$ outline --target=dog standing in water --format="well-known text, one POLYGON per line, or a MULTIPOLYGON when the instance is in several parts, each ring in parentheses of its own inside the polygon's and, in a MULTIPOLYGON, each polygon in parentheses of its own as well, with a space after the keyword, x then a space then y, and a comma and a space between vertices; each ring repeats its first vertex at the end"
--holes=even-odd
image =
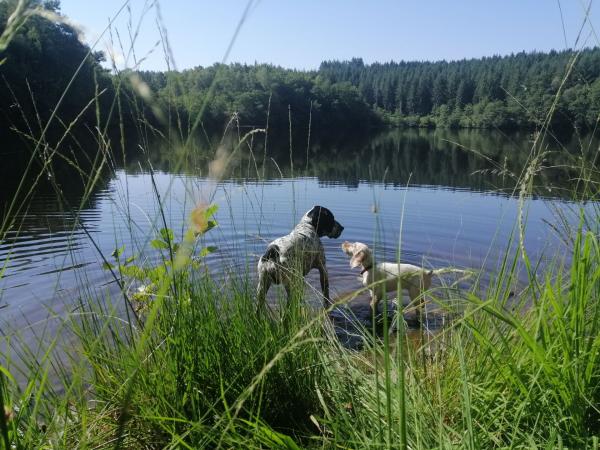
POLYGON ((359 242, 350 243, 346 241, 342 245, 342 249, 350 258, 350 268, 362 267, 361 273, 363 286, 369 287, 371 295, 371 307, 374 314, 376 312, 378 303, 382 298, 384 299, 387 292, 397 291, 399 283, 401 288, 407 290, 411 302, 418 301, 419 312, 418 317, 420 321, 424 304, 423 293, 430 288, 433 275, 444 273, 449 269, 429 270, 411 264, 384 262, 374 264, 372 251, 366 244, 359 242))
POLYGON ((339 238, 344 228, 340 223, 336 221, 332 212, 327 208, 320 206, 313 206, 302 218, 292 231, 287 235, 274 240, 267 247, 266 251, 261 257, 258 263, 258 276, 257 299, 259 308, 264 307, 268 290, 272 284, 283 284, 289 300, 293 278, 299 276, 303 277, 314 268, 319 270, 321 287, 323 294, 323 303, 325 307, 330 300, 328 274, 327 274, 325 254, 320 238, 324 236, 331 238, 339 238))

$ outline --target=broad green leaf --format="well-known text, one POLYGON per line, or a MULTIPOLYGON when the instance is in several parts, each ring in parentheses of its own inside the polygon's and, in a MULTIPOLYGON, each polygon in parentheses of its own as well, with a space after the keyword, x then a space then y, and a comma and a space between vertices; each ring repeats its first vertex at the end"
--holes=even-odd
POLYGON ((214 246, 208 246, 204 248, 201 251, 199 256, 202 257, 203 257, 218 250, 218 247, 214 246))
POLYGON ((174 234, 172 230, 168 228, 162 228, 160 231, 160 235, 164 241, 169 242, 173 242, 174 240, 174 234))
POLYGON ((168 249, 169 247, 168 243, 160 239, 155 239, 151 241, 150 244, 154 249, 168 249))
POLYGON ((219 209, 217 204, 211 204, 205 211, 205 217, 207 218, 213 216, 218 210, 219 209))

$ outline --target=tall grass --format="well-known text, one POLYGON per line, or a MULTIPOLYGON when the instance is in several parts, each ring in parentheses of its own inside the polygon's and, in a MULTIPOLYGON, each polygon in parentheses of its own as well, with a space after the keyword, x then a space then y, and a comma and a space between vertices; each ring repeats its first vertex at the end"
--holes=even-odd
MULTIPOLYGON (((69 351, 59 359, 54 351, 64 343, 56 336, 39 348, 19 345, 19 365, 10 360, 10 350, 0 368, 0 449, 55 448, 418 448, 599 448, 600 428, 600 305, 600 246, 596 229, 597 209, 581 208, 581 225, 575 230, 565 227, 571 254, 539 273, 525 251, 526 201, 531 192, 532 180, 539 169, 543 136, 534 143, 529 168, 517 178, 522 211, 513 239, 521 245, 516 253, 509 243, 498 273, 485 290, 475 288, 459 295, 444 288, 428 293, 429 298, 457 318, 436 334, 424 330, 417 339, 407 332, 401 308, 395 313, 396 333, 386 332, 392 326, 384 318, 384 342, 367 330, 361 332, 364 350, 350 350, 340 343, 325 312, 305 306, 300 291, 274 313, 256 314, 254 283, 248 272, 236 275, 224 286, 191 257, 197 244, 195 235, 187 233, 179 244, 167 230, 156 245, 164 254, 152 267, 131 265, 100 255, 122 288, 122 298, 84 295, 75 311, 61 318, 60 334, 69 335, 69 351), (529 284, 516 298, 511 294, 520 263, 528 269, 529 284), (151 284, 151 291, 135 299, 126 280, 136 277, 151 284), (17 372, 27 381, 19 384, 17 372)), ((235 153, 252 139, 254 133, 241 137, 232 154, 215 153, 214 178, 219 178, 235 153)), ((587 198, 596 198, 595 172, 581 158, 581 178, 587 198)), ((104 166, 113 166, 111 159, 102 159, 88 180, 90 191, 104 166)), ((164 208, 156 216, 156 228, 168 228, 164 208)), ((169 136, 186 136, 177 126, 167 134, 167 143, 176 146, 169 136)), ((100 132, 98 143, 104 149, 113 150, 100 132)), ((190 141, 179 146, 184 155, 190 148, 190 141)), ((140 122, 149 127, 139 106, 140 122)), ((149 94, 141 99, 155 107, 149 94)), ((208 218, 199 233, 208 232, 208 218)), ((192 127, 201 126, 200 115, 192 127)), ((120 110, 117 96, 114 111, 120 110)))

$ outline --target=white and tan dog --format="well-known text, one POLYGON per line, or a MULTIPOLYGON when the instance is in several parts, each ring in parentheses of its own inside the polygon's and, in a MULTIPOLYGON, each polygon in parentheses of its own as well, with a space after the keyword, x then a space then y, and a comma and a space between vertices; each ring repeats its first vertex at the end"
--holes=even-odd
POLYGON ((411 302, 418 301, 418 308, 422 308, 424 302, 423 293, 430 288, 433 275, 447 271, 446 269, 430 270, 410 264, 383 262, 374 264, 372 251, 366 244, 359 242, 351 243, 347 241, 342 244, 342 249, 350 258, 350 268, 362 267, 362 284, 370 289, 372 311, 376 312, 379 300, 384 299, 387 292, 397 291, 399 284, 402 289, 407 289, 411 302))

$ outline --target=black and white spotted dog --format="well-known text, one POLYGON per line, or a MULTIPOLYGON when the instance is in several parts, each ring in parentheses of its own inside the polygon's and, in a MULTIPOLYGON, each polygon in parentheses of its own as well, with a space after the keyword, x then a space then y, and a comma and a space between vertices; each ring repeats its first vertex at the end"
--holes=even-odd
POLYGON ((274 240, 267 247, 266 251, 258 263, 258 276, 257 299, 259 308, 264 307, 267 292, 272 284, 283 284, 289 299, 293 277, 305 276, 311 269, 315 268, 319 270, 321 287, 324 297, 323 301, 325 306, 330 301, 329 292, 329 286, 324 249, 319 237, 339 238, 344 228, 341 224, 337 222, 329 209, 319 206, 313 206, 302 218, 290 234, 274 240))

